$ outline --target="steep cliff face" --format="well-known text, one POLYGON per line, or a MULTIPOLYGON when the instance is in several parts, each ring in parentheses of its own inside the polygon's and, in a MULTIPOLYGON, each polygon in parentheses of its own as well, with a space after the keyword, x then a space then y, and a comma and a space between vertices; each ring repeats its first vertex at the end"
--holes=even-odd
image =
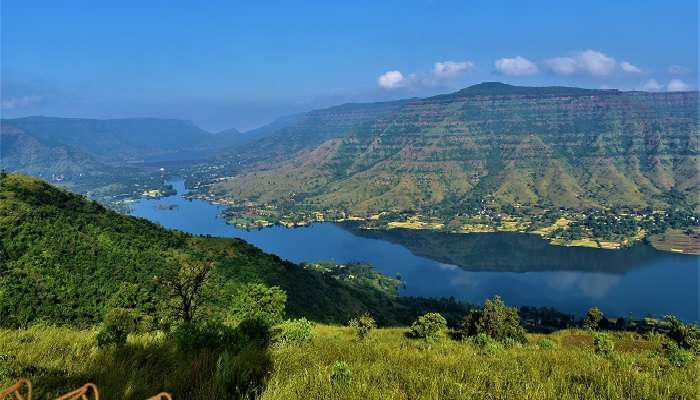
POLYGON ((483 198, 493 199, 498 203, 543 204, 577 207, 616 205, 639 206, 664 206, 663 194, 673 188, 697 198, 699 192, 698 161, 698 92, 670 93, 627 92, 557 87, 537 88, 518 87, 496 83, 484 83, 451 94, 399 102, 344 106, 309 113, 302 121, 262 140, 238 149, 227 161, 232 178, 213 185, 211 190, 217 195, 266 201, 291 199, 320 206, 344 208, 357 213, 369 213, 390 209, 459 208, 461 202, 483 198))

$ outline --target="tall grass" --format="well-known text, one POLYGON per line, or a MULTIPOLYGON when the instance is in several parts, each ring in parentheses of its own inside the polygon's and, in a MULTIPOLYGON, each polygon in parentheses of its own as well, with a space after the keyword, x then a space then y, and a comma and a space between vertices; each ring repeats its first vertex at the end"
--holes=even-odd
POLYGON ((444 338, 435 342, 407 339, 404 329, 378 329, 361 342, 350 328, 318 325, 310 342, 275 345, 267 352, 244 352, 238 355, 201 351, 182 353, 168 337, 161 333, 130 336, 127 345, 119 349, 99 349, 95 341, 95 332, 43 326, 21 331, 0 330, 0 388, 8 385, 18 376, 26 376, 33 381, 38 399, 52 398, 90 381, 98 385, 104 399, 143 399, 163 390, 172 392, 176 399, 211 399, 254 397, 271 400, 284 399, 493 399, 697 399, 700 364, 697 360, 685 368, 672 367, 664 357, 659 341, 650 341, 629 333, 609 334, 616 345, 613 355, 603 356, 595 353, 591 335, 584 331, 564 331, 548 335, 528 335, 529 344, 509 347, 486 347, 475 342, 459 342, 444 338), (330 377, 339 361, 347 364, 352 374, 348 384, 339 384, 330 377), (266 383, 264 387, 240 387, 242 381, 262 377, 266 383), (539 346, 542 339, 554 342, 555 346, 539 346))
POLYGON ((672 368, 659 351, 659 347, 629 334, 613 335, 623 350, 607 358, 594 353, 591 336, 585 332, 562 332, 546 336, 559 345, 556 349, 540 349, 538 342, 543 336, 530 336, 530 345, 487 351, 475 344, 445 339, 436 343, 428 343, 404 338, 404 329, 380 329, 367 341, 355 341, 347 328, 319 327, 320 331, 314 340, 301 348, 278 348, 273 353, 275 368, 262 399, 530 399, 698 399, 698 361, 688 369, 672 368), (352 385, 334 385, 329 377, 336 360, 346 361, 352 372, 352 385))
MULTIPOLYGON (((20 376, 29 378, 33 383, 38 398, 54 398, 88 382, 96 383, 104 399, 143 399, 162 391, 174 393, 178 399, 201 399, 246 397, 236 393, 235 388, 229 386, 236 374, 248 377, 247 372, 252 367, 272 364, 268 354, 253 354, 244 352, 236 356, 206 350, 187 352, 179 352, 174 342, 163 333, 132 335, 125 346, 117 348, 101 349, 96 346, 95 331, 74 331, 66 328, 46 327, 35 327, 24 331, 0 330, 0 361, 0 383, 0 387, 8 386, 15 379, 20 376)), ((244 394, 254 394, 258 388, 241 388, 244 394)))

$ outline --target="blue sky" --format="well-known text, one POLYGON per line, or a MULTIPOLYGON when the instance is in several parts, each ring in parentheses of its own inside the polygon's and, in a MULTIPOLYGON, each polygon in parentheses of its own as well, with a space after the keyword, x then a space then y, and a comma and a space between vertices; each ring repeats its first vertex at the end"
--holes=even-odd
POLYGON ((1 0, 1 23, 2 117, 41 115, 102 118, 148 116, 191 119, 205 128, 215 130, 231 127, 250 129, 278 116, 349 101, 376 101, 449 92, 485 80, 527 85, 564 85, 662 91, 696 89, 698 71, 698 1, 406 1, 354 1, 345 3, 326 1, 266 2, 210 1, 57 1, 1 0))

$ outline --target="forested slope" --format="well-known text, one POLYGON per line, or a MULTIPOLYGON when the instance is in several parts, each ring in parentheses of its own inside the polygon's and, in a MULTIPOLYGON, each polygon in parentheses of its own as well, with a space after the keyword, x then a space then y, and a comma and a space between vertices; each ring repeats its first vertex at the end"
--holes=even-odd
POLYGON ((405 322, 427 308, 464 312, 465 306, 454 303, 441 303, 436 300, 397 298, 388 292, 359 285, 351 285, 318 272, 308 270, 265 253, 241 240, 201 237, 165 229, 146 220, 118 214, 82 197, 54 187, 41 180, 17 174, 2 174, 0 180, 0 326, 22 326, 37 321, 76 326, 89 326, 101 321, 109 300, 123 282, 134 283, 147 293, 157 293, 157 278, 168 266, 168 254, 174 251, 196 259, 212 260, 216 266, 214 280, 221 295, 212 307, 226 307, 233 302, 237 288, 245 282, 258 282, 279 286, 288 293, 287 311, 290 316, 304 316, 318 321, 344 322, 356 313, 369 310, 385 323, 405 322))

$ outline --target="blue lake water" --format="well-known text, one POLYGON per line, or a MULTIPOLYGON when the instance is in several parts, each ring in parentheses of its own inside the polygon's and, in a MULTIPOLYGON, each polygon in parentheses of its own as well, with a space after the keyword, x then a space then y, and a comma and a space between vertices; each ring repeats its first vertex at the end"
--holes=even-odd
POLYGON ((277 227, 249 231, 233 227, 218 216, 223 208, 201 200, 189 200, 180 196, 186 192, 183 181, 172 181, 179 195, 158 199, 143 199, 134 204, 133 215, 149 219, 166 227, 198 234, 241 238, 265 251, 294 262, 332 260, 341 263, 359 261, 372 263, 377 270, 392 276, 399 274, 406 283, 402 295, 433 297, 454 297, 477 303, 498 293, 508 304, 552 307, 578 316, 595 304, 608 315, 641 317, 649 315, 659 316, 674 314, 688 321, 699 321, 699 257, 658 251, 644 244, 620 251, 552 246, 535 235, 516 233, 454 234, 409 230, 367 231, 350 224, 318 223, 309 227, 292 229, 277 227), (178 205, 174 210, 161 209, 157 205, 178 205))

